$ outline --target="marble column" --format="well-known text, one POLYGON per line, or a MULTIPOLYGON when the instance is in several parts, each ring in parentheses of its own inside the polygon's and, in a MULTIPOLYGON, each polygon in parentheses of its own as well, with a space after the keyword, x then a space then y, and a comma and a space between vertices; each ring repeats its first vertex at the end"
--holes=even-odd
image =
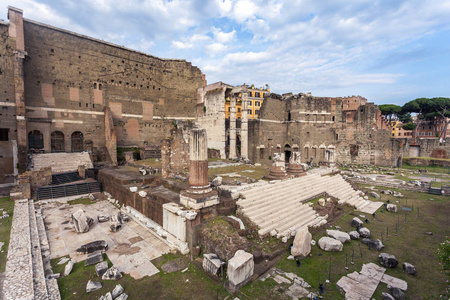
POLYGON ((248 159, 248 116, 247 112, 248 106, 248 100, 247 93, 243 91, 242 96, 242 100, 241 121, 241 158, 246 159, 248 159))
POLYGON ((201 128, 197 124, 190 130, 189 147, 190 154, 189 188, 180 192, 180 203, 189 208, 196 209, 200 209, 219 204, 218 192, 210 187, 208 179, 208 164, 207 137, 206 130, 201 128))
POLYGON ((230 96, 230 115, 229 136, 230 134, 229 143, 229 159, 235 159, 236 157, 236 97, 234 94, 230 96))
POLYGON ((190 150, 189 154, 190 156, 189 187, 188 191, 196 194, 207 193, 211 191, 211 188, 209 187, 208 174, 208 162, 207 141, 207 137, 206 130, 196 126, 190 131, 190 150))

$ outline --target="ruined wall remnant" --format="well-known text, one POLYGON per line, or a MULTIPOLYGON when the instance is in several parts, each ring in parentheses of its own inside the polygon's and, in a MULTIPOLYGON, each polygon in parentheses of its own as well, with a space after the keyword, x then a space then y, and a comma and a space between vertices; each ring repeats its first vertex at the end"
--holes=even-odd
POLYGON ((243 85, 234 87, 220 82, 218 82, 198 89, 197 117, 197 121, 201 126, 207 130, 208 140, 208 148, 219 151, 222 159, 226 158, 233 159, 237 158, 248 159, 248 131, 247 98, 247 86, 243 85), (225 111, 226 103, 230 103, 229 108, 229 118, 226 119, 227 112, 225 111), (241 101, 240 106, 241 111, 237 112, 237 101, 241 101))
POLYGON ((271 163, 270 159, 274 153, 284 153, 287 161, 294 152, 299 152, 305 162, 312 161, 313 164, 331 163, 333 162, 390 165, 394 165, 401 154, 397 143, 390 138, 390 131, 384 126, 385 122, 380 118, 379 109, 372 103, 367 103, 366 99, 361 97, 339 98, 332 98, 314 97, 308 94, 284 95, 271 94, 265 100, 261 108, 260 119, 249 121, 249 156, 252 161, 267 165, 271 163))
POLYGON ((174 177, 177 175, 185 176, 185 175, 189 170, 189 138, 190 126, 183 126, 182 128, 178 128, 172 129, 170 133, 170 137, 165 139, 162 144, 161 152, 162 168, 162 174, 163 178, 174 177))

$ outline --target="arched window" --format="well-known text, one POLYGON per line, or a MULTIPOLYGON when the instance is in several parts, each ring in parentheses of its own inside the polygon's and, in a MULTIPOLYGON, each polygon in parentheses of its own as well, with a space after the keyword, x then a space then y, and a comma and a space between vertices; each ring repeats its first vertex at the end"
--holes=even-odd
POLYGON ((77 131, 72 133, 71 138, 72 148, 72 152, 80 152, 84 151, 84 146, 83 135, 81 132, 77 131))
POLYGON ((34 131, 30 131, 28 135, 28 141, 29 149, 42 149, 44 148, 43 137, 43 133, 38 130, 32 130, 34 131))
POLYGON ((288 121, 291 121, 291 113, 292 112, 288 111, 288 121))
POLYGON ((65 144, 64 135, 63 133, 59 131, 56 131, 51 133, 51 152, 65 152, 65 144))

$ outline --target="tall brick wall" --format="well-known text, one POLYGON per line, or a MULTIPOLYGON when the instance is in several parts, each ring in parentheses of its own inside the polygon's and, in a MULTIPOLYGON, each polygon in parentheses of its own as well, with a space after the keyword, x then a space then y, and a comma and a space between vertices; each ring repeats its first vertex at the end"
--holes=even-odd
POLYGON ((8 24, 0 21, 0 129, 8 132, 6 141, 0 141, 0 184, 7 182, 9 177, 14 174, 13 140, 17 141, 17 130, 15 99, 14 76, 14 54, 15 40, 9 37, 8 33, 9 29, 8 24))
MULTIPOLYGON (((72 152, 72 142, 71 137, 74 132, 81 132, 85 143, 84 149, 89 148, 101 159, 106 150, 111 148, 111 135, 105 139, 105 133, 111 129, 105 127, 104 107, 110 107, 118 146, 160 146, 162 140, 168 135, 174 120, 183 119, 194 120, 198 88, 204 85, 204 79, 200 70, 184 60, 163 59, 57 28, 25 19, 23 25, 23 40, 27 56, 22 70, 25 77, 25 101, 27 109, 26 120, 23 137, 26 145, 27 134, 31 131, 38 130, 44 134, 44 152, 51 152, 51 133, 57 131, 64 133, 65 152, 72 152)), ((10 87, 11 81, 1 80, 1 88, 14 96, 14 89, 10 87)), ((0 24, 0 30, 6 32, 7 26, 0 24)), ((2 43, 0 51, 4 51, 7 43, 2 43)), ((0 61, 4 60, 3 53, 0 61)))

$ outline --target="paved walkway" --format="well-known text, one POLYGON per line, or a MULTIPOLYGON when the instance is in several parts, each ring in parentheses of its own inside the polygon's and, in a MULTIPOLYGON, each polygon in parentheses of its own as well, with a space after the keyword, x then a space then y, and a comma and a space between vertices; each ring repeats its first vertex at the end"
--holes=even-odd
POLYGON ((108 244, 107 254, 112 263, 122 272, 129 274, 134 278, 138 279, 144 276, 150 276, 157 273, 158 269, 150 261, 170 251, 169 246, 163 242, 153 234, 132 220, 127 223, 123 224, 122 229, 114 233, 109 230, 109 222, 98 223, 97 218, 98 215, 111 215, 117 212, 117 208, 105 200, 89 205, 71 205, 54 201, 41 205, 42 212, 47 230, 48 237, 51 255, 51 259, 65 256, 69 256, 73 262, 81 261, 86 259, 86 255, 81 255, 76 253, 76 249, 82 245, 97 240, 105 240, 108 244), (86 214, 94 219, 94 223, 90 228, 89 232, 83 233, 77 233, 71 221, 71 215, 80 208, 84 210, 86 214))
POLYGON ((9 244, 3 292, 3 299, 34 299, 33 276, 31 249, 31 240, 29 227, 28 208, 28 199, 15 201, 14 212, 11 230, 10 244, 9 244))

